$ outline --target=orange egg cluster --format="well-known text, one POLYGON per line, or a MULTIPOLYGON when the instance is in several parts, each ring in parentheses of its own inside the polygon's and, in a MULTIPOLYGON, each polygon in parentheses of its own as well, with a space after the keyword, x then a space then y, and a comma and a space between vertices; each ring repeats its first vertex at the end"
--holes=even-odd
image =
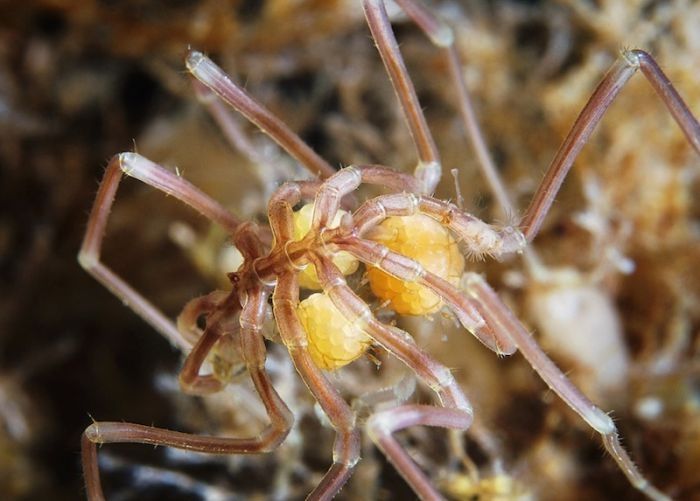
POLYGON ((335 370, 348 364, 361 356, 370 345, 371 340, 364 332, 362 325, 348 321, 334 305, 328 295, 324 293, 316 293, 301 302, 297 310, 298 316, 307 335, 309 353, 318 367, 325 370, 335 370))
MULTIPOLYGON (((458 285, 465 266, 464 258, 457 243, 447 229, 432 218, 422 215, 403 217, 390 217, 383 221, 369 236, 372 240, 381 243, 393 251, 413 259, 422 265, 426 270, 439 276, 454 285, 458 285)), ((369 282, 373 292, 377 297, 390 302, 391 308, 400 314, 423 315, 433 313, 440 309, 442 305, 441 298, 425 287, 415 282, 406 282, 398 279, 375 267, 371 267, 368 271, 369 282)))
MULTIPOLYGON (((314 205, 313 202, 305 205, 293 214, 294 230, 294 236, 295 240, 300 240, 310 231, 312 221, 314 205)), ((334 255, 333 262, 344 275, 349 275, 356 271, 358 267, 358 260, 348 252, 340 251, 334 255)), ((322 289, 314 267, 310 265, 299 273, 299 280, 300 286, 308 289, 317 290, 322 289)), ((336 228, 340 223, 341 219, 346 212, 340 209, 328 228, 336 228)))

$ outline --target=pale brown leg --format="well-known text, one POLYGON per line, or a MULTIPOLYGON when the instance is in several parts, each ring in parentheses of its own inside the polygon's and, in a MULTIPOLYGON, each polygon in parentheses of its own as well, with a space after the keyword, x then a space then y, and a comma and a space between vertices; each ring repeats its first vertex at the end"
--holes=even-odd
POLYGON ((315 365, 308 351, 308 343, 306 335, 296 313, 299 302, 299 289, 298 280, 294 271, 281 274, 273 295, 273 301, 275 316, 283 342, 287 348, 298 372, 324 411, 336 432, 336 438, 333 450, 333 464, 321 481, 307 499, 329 500, 333 498, 346 482, 360 457, 360 439, 355 420, 355 414, 338 393, 321 370, 315 365))
POLYGON ((448 60, 451 77, 456 88, 460 111, 467 135, 477 156, 479 166, 504 214, 507 218, 516 214, 506 190, 502 183, 490 154, 476 117, 468 90, 465 83, 462 72, 462 65, 454 43, 454 35, 451 27, 435 16, 416 0, 395 0, 407 14, 421 29, 436 47, 444 50, 448 60))
MULTIPOLYGON (((245 362, 255 387, 261 398, 270 419, 270 425, 256 438, 230 438, 206 437, 130 423, 102 422, 95 422, 86 429, 82 438, 82 459, 87 493, 90 501, 104 500, 99 475, 96 444, 115 443, 138 443, 159 446, 168 446, 198 452, 214 454, 252 454, 272 451, 284 440, 293 422, 293 415, 275 391, 264 368, 266 353, 260 328, 268 295, 260 290, 252 290, 249 294, 249 299, 240 315, 241 354, 245 362)), ((218 331, 215 320, 211 331, 218 331)))
POLYGON ((194 186, 175 174, 135 153, 123 153, 113 157, 108 166, 100 186, 88 221, 88 225, 78 258, 81 265, 101 283, 173 344, 184 350, 188 350, 191 345, 180 333, 172 322, 147 300, 100 261, 100 254, 108 218, 115 196, 123 172, 183 201, 212 221, 219 223, 229 232, 233 232, 240 222, 225 209, 194 186))
POLYGON ((520 224, 528 241, 532 240, 538 232, 565 178, 581 150, 613 101, 625 85, 639 68, 668 109, 682 130, 692 147, 700 154, 700 125, 669 80, 649 54, 641 50, 628 50, 623 53, 619 61, 614 64, 602 80, 581 112, 551 163, 541 184, 534 196, 520 224))
POLYGON ((312 222, 312 229, 317 230, 327 227, 336 215, 344 197, 348 196, 362 184, 372 184, 388 188, 393 191, 405 193, 412 193, 421 190, 421 183, 413 176, 397 172, 389 168, 379 165, 362 165, 358 166, 349 166, 339 171, 329 178, 318 188, 314 204, 314 214, 312 222))
POLYGON ((520 322, 485 281, 478 274, 470 274, 468 278, 467 292, 477 301, 478 309, 489 324, 511 338, 518 349, 534 369, 551 389, 573 410, 577 413, 595 430, 601 435, 604 446, 634 487, 638 489, 651 499, 658 501, 671 499, 651 485, 635 465, 621 444, 616 426, 610 417, 591 402, 561 371, 547 356, 520 322))
POLYGON ((250 96, 232 81, 225 72, 200 52, 192 51, 188 54, 186 61, 187 68, 193 76, 258 127, 273 140, 311 172, 325 178, 336 172, 329 164, 309 147, 298 135, 293 132, 277 117, 250 96))
POLYGON ((156 446, 167 446, 195 452, 214 454, 253 454, 269 452, 275 449, 285 438, 288 430, 273 429, 269 427, 257 437, 247 439, 208 437, 195 435, 136 424, 119 422, 95 422, 84 431, 81 441, 82 462, 87 494, 90 501, 101 501, 105 499, 100 482, 97 455, 97 444, 116 443, 133 443, 148 444, 156 446))
POLYGON ((393 436, 394 432, 414 426, 429 426, 460 430, 466 430, 471 425, 472 419, 471 414, 459 409, 442 408, 428 405, 405 405, 373 414, 368 421, 366 427, 371 438, 423 501, 443 499, 429 480, 393 436))
POLYGON ((413 175, 399 172, 392 168, 376 164, 371 164, 367 165, 359 165, 354 166, 362 171, 362 182, 365 184, 371 184, 381 186, 387 188, 392 191, 396 192, 419 193, 421 189, 421 185, 413 175))
MULTIPOLYGON (((265 170, 269 173, 272 168, 270 164, 278 160, 261 154, 233 115, 232 110, 212 90, 197 79, 192 78, 193 88, 199 101, 207 110, 222 132, 224 137, 233 149, 243 154, 257 168, 265 170)), ((276 178, 281 176, 261 178, 265 185, 277 185, 276 178)), ((270 230, 265 227, 258 231, 268 245, 271 241, 266 233, 270 230)), ((318 180, 299 183, 320 184, 318 180)))
POLYGON ((421 186, 421 193, 430 194, 434 191, 441 178, 441 164, 438 152, 417 98, 415 90, 399 51, 394 34, 387 16, 383 0, 364 0, 363 5, 367 22, 404 113, 410 132, 417 149, 419 161, 414 173, 421 186))
MULTIPOLYGON (((653 500, 668 500, 666 496, 649 483, 636 467, 620 443, 617 430, 612 420, 598 408, 577 388, 569 380, 547 356, 523 326, 479 275, 470 273, 467 280, 467 292, 471 300, 470 304, 485 322, 495 339, 507 341, 508 345, 520 351, 533 368, 561 399, 602 436, 605 447, 634 486, 653 500)), ((348 239, 348 244, 338 246, 371 265, 379 267, 388 273, 404 281, 420 283, 439 295, 453 310, 460 309, 451 302, 452 294, 458 292, 451 284, 424 270, 414 261, 386 249, 372 248, 379 243, 348 239)), ((370 318, 369 313, 363 313, 362 307, 367 308, 350 290, 346 291, 342 277, 334 276, 333 288, 343 291, 336 304, 339 309, 345 307, 353 318, 370 318)), ((370 321, 367 328, 368 333, 382 344, 370 321)), ((317 264, 317 272, 321 279, 323 272, 317 264)), ((393 352, 399 357, 398 350, 394 348, 393 352)), ((427 366, 424 360, 419 366, 427 366)))
POLYGON ((205 85, 197 80, 193 78, 193 88, 199 101, 206 109, 221 130, 229 144, 236 150, 243 154, 252 164, 263 165, 265 160, 249 140, 246 136, 241 127, 229 111, 220 100, 216 94, 205 85))

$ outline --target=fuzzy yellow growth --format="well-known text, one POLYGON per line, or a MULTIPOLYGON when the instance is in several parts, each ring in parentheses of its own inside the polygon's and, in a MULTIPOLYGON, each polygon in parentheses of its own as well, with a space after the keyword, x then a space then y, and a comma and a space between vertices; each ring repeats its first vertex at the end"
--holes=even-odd
POLYGON ((348 321, 334 305, 329 297, 324 293, 316 293, 301 302, 297 310, 298 316, 307 335, 309 353, 317 366, 325 370, 335 370, 348 364, 362 355, 370 347, 371 339, 362 331, 362 326, 348 321))
MULTIPOLYGON (((294 222, 294 240, 300 240, 307 234, 311 227, 314 205, 315 204, 311 203, 304 206, 293 214, 294 222)), ((348 253, 343 250, 333 256, 333 262, 345 276, 354 273, 358 267, 358 260, 348 253)), ((299 273, 299 282, 301 287, 313 290, 319 290, 321 287, 314 267, 311 264, 299 273)), ((346 211, 339 210, 329 227, 334 228, 338 227, 342 218, 346 211)))
POLYGON ((492 477, 474 479, 467 475, 462 474, 458 475, 453 474, 444 481, 445 489, 450 496, 456 499, 480 499, 498 501, 524 501, 534 499, 533 494, 523 485, 514 478, 504 474, 500 474, 492 477))
MULTIPOLYGON (((464 258, 457 243, 449 232, 435 220, 423 215, 416 215, 405 217, 389 217, 373 230, 369 236, 372 240, 381 243, 393 251, 413 259, 422 265, 424 269, 446 280, 454 285, 458 285, 465 266, 464 258)), ((421 284, 403 281, 389 275, 376 267, 369 267, 368 272, 369 283, 373 292, 377 297, 390 302, 392 309, 401 314, 422 315, 434 313, 442 307, 442 299, 421 284)))

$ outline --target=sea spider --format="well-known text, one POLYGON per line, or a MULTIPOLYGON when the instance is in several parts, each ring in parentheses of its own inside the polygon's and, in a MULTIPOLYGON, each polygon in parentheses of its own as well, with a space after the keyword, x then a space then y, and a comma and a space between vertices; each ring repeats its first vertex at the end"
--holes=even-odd
MULTIPOLYGON (((517 226, 493 227, 462 211, 458 206, 431 196, 442 174, 439 156, 404 65, 382 0, 363 0, 367 22, 393 84, 420 158, 413 176, 378 165, 351 166, 336 172, 292 131, 234 83, 209 59, 194 50, 187 57, 187 68, 197 81, 194 86, 213 112, 225 121, 217 96, 248 118, 321 180, 287 182, 274 192, 268 204, 270 231, 242 221, 179 176, 135 153, 121 153, 110 161, 93 206, 79 259, 82 266, 172 342, 189 353, 180 374, 181 387, 187 393, 201 395, 221 391, 229 382, 220 373, 199 374, 210 353, 235 353, 241 357, 271 420, 261 435, 249 438, 205 437, 129 423, 95 422, 85 430, 82 441, 82 459, 89 499, 103 499, 97 460, 97 444, 120 442, 155 444, 214 454, 251 454, 274 450, 285 438, 295 418, 275 390, 265 369, 266 350, 262 326, 271 304, 279 335, 300 375, 328 417, 336 433, 332 465, 309 498, 330 499, 344 486, 360 456, 360 438, 354 414, 324 373, 352 362, 375 343, 398 358, 437 394, 438 405, 407 404, 373 414, 366 425, 371 438, 421 498, 438 499, 440 494, 393 436, 394 432, 417 424, 465 431, 472 422, 472 407, 449 370, 423 351, 405 331, 379 321, 343 277, 361 263, 366 264, 373 293, 400 314, 424 315, 447 306, 467 329, 496 354, 509 355, 519 350, 549 387, 600 434, 606 449, 632 484, 651 499, 668 499, 647 481, 621 446, 614 421, 576 388, 548 357, 480 275, 464 271, 463 253, 500 258, 511 253, 527 253, 526 245, 535 237, 569 169, 612 101, 639 68, 666 105, 696 151, 700 152, 700 125, 650 55, 640 50, 626 50, 600 83, 556 154, 542 183, 517 226), (238 270, 229 274, 232 291, 212 293, 188 302, 175 325, 99 260, 108 215, 123 173, 181 200, 228 231, 245 260, 238 270), (353 192, 362 184, 379 185, 389 192, 362 202, 352 213, 341 211, 340 206, 356 207, 353 192), (300 301, 300 281, 308 288, 320 288, 323 292, 300 301), (312 199, 313 206, 294 213, 293 207, 312 199), (206 319, 203 330, 197 326, 201 317, 206 319)), ((494 169, 472 111, 450 28, 413 0, 395 0, 404 11, 448 58, 451 76, 459 92, 462 118, 492 191, 505 212, 513 212, 512 204, 494 169)))

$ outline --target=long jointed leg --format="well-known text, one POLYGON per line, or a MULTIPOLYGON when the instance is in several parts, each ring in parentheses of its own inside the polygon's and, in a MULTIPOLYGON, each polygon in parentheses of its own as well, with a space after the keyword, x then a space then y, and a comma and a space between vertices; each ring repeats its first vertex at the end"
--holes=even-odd
POLYGON ((216 202, 181 177, 135 153, 122 153, 112 158, 102 180, 89 218, 88 225, 78 258, 81 266, 171 342, 182 349, 189 349, 191 345, 180 333, 172 322, 163 315, 160 311, 109 268, 101 262, 100 255, 108 218, 122 174, 134 177, 186 203, 209 219, 219 224, 229 232, 233 232, 239 223, 238 219, 216 202))
POLYGON ((193 79, 193 88, 199 101, 207 110, 210 115, 216 123, 231 147, 236 151, 242 153, 252 164, 264 164, 265 160, 263 155, 258 151, 245 134, 242 128, 238 123, 230 111, 225 105, 211 89, 196 79, 193 79))
POLYGON ((528 241, 532 240, 538 232, 565 178, 578 155, 604 114, 623 87, 639 68, 668 109, 682 130, 692 147, 700 154, 700 125, 671 83, 651 56, 642 50, 630 50, 624 52, 619 60, 614 64, 598 86, 575 122, 551 163, 545 176, 521 222, 521 227, 528 241))
POLYGON ((611 418, 596 406, 573 384, 547 356, 519 321, 484 280, 478 274, 470 274, 467 280, 467 292, 476 300, 480 311, 488 323, 495 329, 510 337, 519 350, 548 386, 592 427, 600 434, 606 449, 632 484, 650 498, 658 501, 670 499, 648 482, 634 464, 620 442, 617 430, 611 418))
POLYGON ((323 178, 331 176, 335 171, 327 162, 316 153, 297 135, 293 132, 277 117, 250 96, 232 81, 225 72, 200 52, 192 51, 187 55, 186 64, 188 69, 193 76, 258 127, 273 140, 311 172, 316 174, 323 178))
POLYGON ((388 19, 383 0, 365 0, 363 5, 367 22, 387 71, 389 75, 402 108, 418 153, 419 161, 415 171, 415 176, 422 185, 422 193, 430 194, 434 191, 441 177, 441 164, 438 152, 422 111, 412 82, 408 74, 388 19))
POLYGON ((477 120, 462 72, 462 65, 454 41, 454 35, 451 28, 445 23, 434 15, 416 0, 396 0, 396 2, 427 36, 435 46, 444 50, 449 64, 450 74, 456 88, 460 111, 467 135, 477 156, 480 168, 488 183, 505 216, 510 218, 515 212, 507 192, 500 179, 477 120))
MULTIPOLYGON (((507 340, 507 344, 520 350, 531 365, 551 388, 593 428, 601 434, 605 447, 634 486, 656 501, 669 499, 649 483, 637 469, 620 443, 615 425, 611 419, 580 392, 543 352, 521 324, 500 300, 494 291, 476 274, 470 274, 468 282, 469 306, 475 308, 485 321, 496 340, 507 340)), ((358 239, 347 239, 347 243, 339 246, 367 264, 380 267, 386 272, 404 281, 414 281, 427 287, 444 299, 456 312, 463 306, 454 300, 450 289, 455 289, 449 283, 420 268, 420 264, 376 244, 358 239)), ((350 297, 355 303, 354 318, 369 317, 368 313, 362 314, 360 308, 366 305, 346 291, 341 277, 335 276, 333 287, 344 291, 336 306, 351 305, 350 297)), ((382 345, 381 338, 369 327, 374 324, 369 323, 366 331, 382 345)), ((400 350, 392 349, 394 355, 403 360, 400 350)), ((478 338, 488 346, 499 343, 478 338)))
MULTIPOLYGON (((251 438, 226 438, 201 436, 129 423, 105 422, 95 422, 86 429, 82 438, 82 462, 88 496, 91 501, 104 500, 99 474, 96 444, 115 443, 137 443, 171 447, 204 453, 217 454, 251 454, 267 452, 275 449, 285 438, 293 422, 293 415, 274 389, 264 367, 266 352, 261 332, 257 326, 262 325, 261 315, 263 315, 268 294, 259 290, 251 292, 240 316, 241 353, 255 386, 270 418, 270 423, 259 436, 251 438)), ((217 325, 208 326, 214 331, 218 331, 217 325)))
POLYGON ((418 425, 435 426, 465 431, 472 423, 473 413, 471 406, 450 371, 419 348, 412 337, 403 330, 379 322, 372 314, 367 304, 353 292, 330 258, 322 255, 315 255, 312 259, 324 291, 344 317, 365 331, 371 338, 404 363, 436 393, 442 407, 423 405, 407 405, 376 414, 368 421, 368 430, 371 437, 405 479, 422 499, 442 499, 427 477, 416 465, 401 445, 393 438, 392 433, 410 426, 418 425))
POLYGON ((281 337, 291 356, 294 364, 301 377, 322 408, 336 432, 336 436, 333 452, 333 464, 320 482, 307 499, 330 500, 344 486, 360 456, 360 437, 356 426, 354 413, 321 371, 314 363, 309 353, 307 337, 296 313, 299 302, 299 288, 297 276, 294 272, 287 272, 279 276, 278 283, 273 295, 274 312, 281 337))
POLYGON ((448 429, 465 430, 472 424, 472 416, 460 409, 443 408, 427 405, 407 405, 378 412, 371 416, 367 424, 367 429, 370 437, 377 445, 411 486, 421 499, 442 499, 432 485, 430 481, 418 467, 394 437, 392 433, 414 426, 425 426, 440 427, 448 429))

